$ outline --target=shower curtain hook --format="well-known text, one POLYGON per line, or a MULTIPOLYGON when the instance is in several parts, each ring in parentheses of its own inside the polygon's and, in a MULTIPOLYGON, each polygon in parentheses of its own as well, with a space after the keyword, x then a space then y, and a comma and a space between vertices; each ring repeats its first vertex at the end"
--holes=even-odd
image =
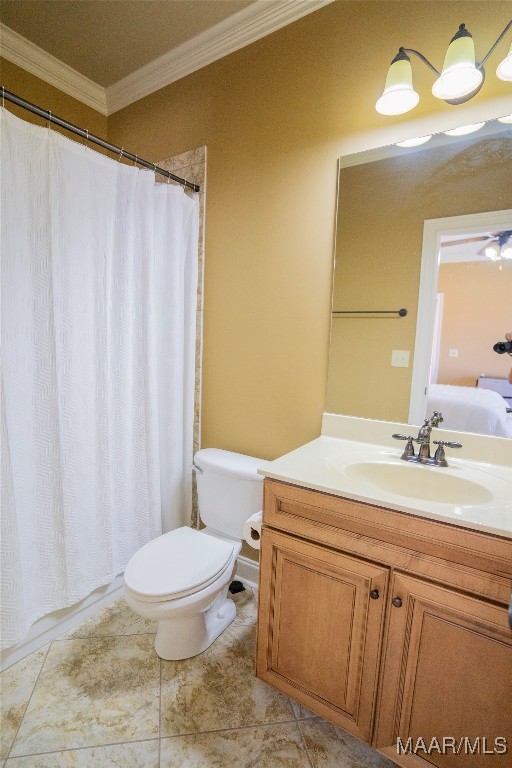
POLYGON ((118 161, 119 162, 120 162, 123 156, 124 148, 122 147, 121 146, 121 150, 119 154, 118 161))
POLYGON ((48 130, 51 130, 51 117, 52 115, 51 110, 48 110, 48 119, 47 124, 48 130))
POLYGON ((5 108, 5 88, 6 87, 2 86, 2 108, 5 108))
POLYGON ((135 158, 133 164, 136 168, 136 166, 138 162, 138 157, 139 156, 135 155, 135 158))
POLYGON ((84 146, 86 150, 88 148, 89 134, 89 130, 87 129, 85 129, 86 133, 85 141, 84 142, 84 146))

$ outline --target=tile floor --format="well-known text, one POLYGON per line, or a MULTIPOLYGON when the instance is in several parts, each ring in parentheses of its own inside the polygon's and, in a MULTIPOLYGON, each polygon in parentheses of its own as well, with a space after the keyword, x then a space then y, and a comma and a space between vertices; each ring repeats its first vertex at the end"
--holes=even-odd
POLYGON ((249 588, 235 596, 239 609, 235 621, 207 651, 194 658, 177 662, 161 661, 153 650, 154 624, 134 615, 122 599, 1 673, 2 730, 0 768, 196 768, 393 768, 393 764, 354 738, 316 716, 254 677, 256 598, 253 590, 249 588))

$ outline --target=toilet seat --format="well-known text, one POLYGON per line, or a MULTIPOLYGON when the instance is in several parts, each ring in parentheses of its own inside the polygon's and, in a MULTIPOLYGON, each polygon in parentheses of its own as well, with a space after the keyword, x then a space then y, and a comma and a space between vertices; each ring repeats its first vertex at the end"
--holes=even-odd
POLYGON ((218 579, 227 568, 232 564, 235 553, 235 544, 208 535, 188 527, 181 527, 154 539, 140 549, 131 559, 126 568, 124 575, 125 586, 137 599, 147 602, 160 602, 178 599, 202 590, 218 579))

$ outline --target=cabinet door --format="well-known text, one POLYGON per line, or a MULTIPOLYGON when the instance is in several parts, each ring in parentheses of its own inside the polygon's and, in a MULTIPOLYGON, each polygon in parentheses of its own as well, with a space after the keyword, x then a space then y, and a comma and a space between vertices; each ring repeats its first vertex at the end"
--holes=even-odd
POLYGON ((260 577, 257 670, 257 676, 291 696, 312 710, 365 740, 370 740, 376 694, 377 675, 388 572, 386 568, 264 528, 262 537, 260 577))
POLYGON ((401 574, 394 574, 389 599, 389 618, 382 665, 383 672, 374 745, 400 765, 408 767, 437 766, 444 768, 501 768, 512 765, 512 633, 508 626, 506 608, 401 574))

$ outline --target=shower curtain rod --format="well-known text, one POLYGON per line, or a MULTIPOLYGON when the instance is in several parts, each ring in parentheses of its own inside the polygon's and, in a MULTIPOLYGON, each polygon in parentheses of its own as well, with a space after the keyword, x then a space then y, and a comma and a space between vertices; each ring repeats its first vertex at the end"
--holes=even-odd
POLYGON ((137 164, 149 169, 190 189, 195 192, 200 192, 200 186, 188 181, 165 170, 148 161, 144 160, 133 154, 125 151, 123 148, 112 144, 92 134, 90 134, 88 130, 80 128, 71 123, 56 116, 51 111, 45 110, 33 104, 2 87, 1 85, 2 99, 17 105, 41 117, 49 122, 58 125, 68 131, 82 137, 87 141, 100 146, 109 151, 118 154, 119 158, 123 157, 137 164))

